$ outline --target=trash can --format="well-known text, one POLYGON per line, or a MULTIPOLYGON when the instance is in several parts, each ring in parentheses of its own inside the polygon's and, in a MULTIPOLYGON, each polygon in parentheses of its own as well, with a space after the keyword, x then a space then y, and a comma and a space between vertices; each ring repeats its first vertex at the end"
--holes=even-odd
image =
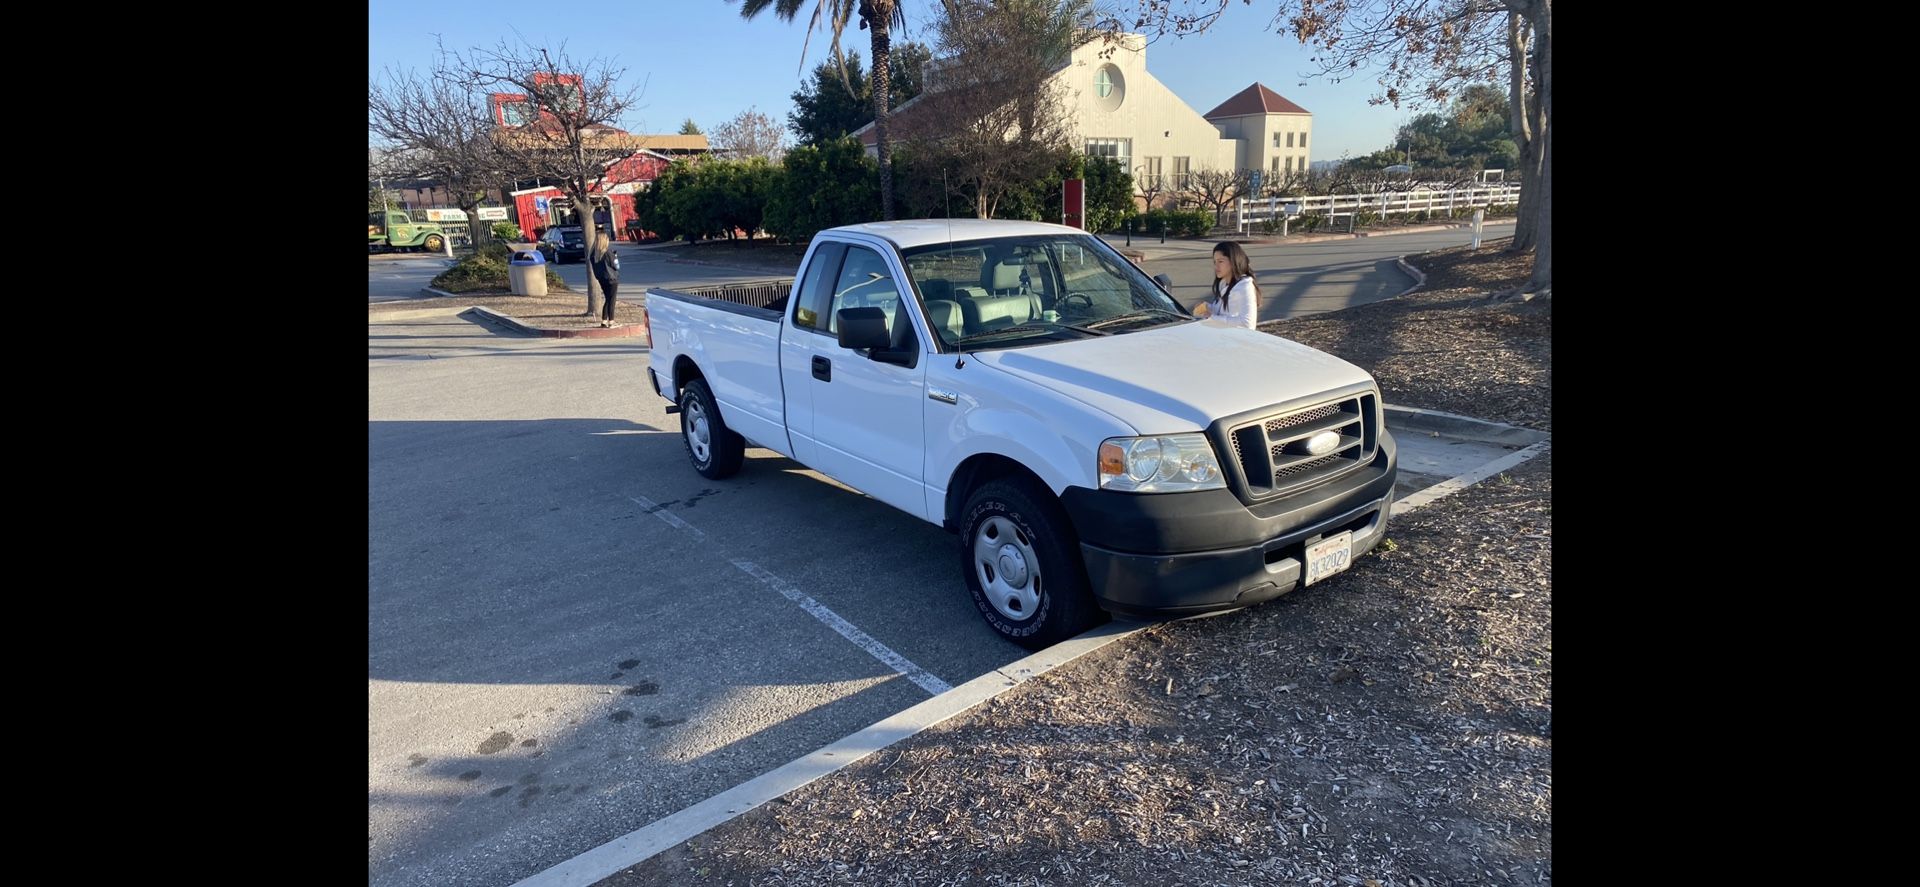
POLYGON ((509 280, 511 294, 518 295, 544 296, 547 294, 546 259, 536 248, 513 252, 509 265, 509 280))

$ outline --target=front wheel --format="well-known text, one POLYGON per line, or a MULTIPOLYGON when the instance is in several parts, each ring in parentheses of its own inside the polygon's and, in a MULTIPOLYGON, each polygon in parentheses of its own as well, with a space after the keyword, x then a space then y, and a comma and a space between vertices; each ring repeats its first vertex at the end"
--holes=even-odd
POLYGON ((725 426, 704 379, 693 379, 683 389, 680 402, 684 442, 694 467, 699 474, 710 479, 721 479, 735 474, 742 465, 745 439, 725 426))
POLYGON ((961 538, 963 569, 972 600, 989 625, 1006 638, 1029 649, 1040 649, 1073 636, 1108 618, 1091 597, 1072 524, 1050 494, 1021 479, 1007 478, 986 483, 968 498, 961 538))
POLYGON ((444 240, 440 235, 434 234, 430 234, 424 240, 423 245, 426 251, 431 252, 441 252, 444 246, 444 240))

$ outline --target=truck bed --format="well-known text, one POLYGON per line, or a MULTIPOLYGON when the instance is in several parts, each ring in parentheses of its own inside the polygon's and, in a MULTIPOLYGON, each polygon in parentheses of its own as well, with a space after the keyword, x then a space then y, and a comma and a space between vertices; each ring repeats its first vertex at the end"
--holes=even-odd
POLYGON ((734 312, 756 317, 770 313, 770 319, 777 321, 793 288, 793 279, 774 280, 698 287, 675 290, 653 288, 648 291, 649 298, 657 294, 731 311, 729 305, 762 310, 756 311, 734 312))
POLYGON ((647 291, 647 310, 655 328, 652 370, 658 374, 669 397, 680 386, 681 356, 702 369, 717 404, 731 428, 752 443, 791 456, 793 451, 787 434, 778 353, 782 312, 792 288, 792 279, 689 288, 682 290, 651 288, 647 291), (743 324, 722 319, 727 316, 748 318, 765 323, 743 324))

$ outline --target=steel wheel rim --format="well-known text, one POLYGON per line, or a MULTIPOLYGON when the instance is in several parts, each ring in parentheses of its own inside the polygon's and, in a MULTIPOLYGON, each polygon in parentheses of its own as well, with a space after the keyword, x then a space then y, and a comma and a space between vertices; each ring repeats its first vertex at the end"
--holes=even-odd
POLYGON ((685 429, 688 443, 697 461, 703 463, 708 462, 711 448, 711 435, 709 423, 698 398, 689 398, 685 410, 685 429))
POLYGON ((1004 617, 1018 621, 1031 619, 1037 610, 1043 586, 1039 560, 1031 538, 1009 519, 1001 516, 988 517, 977 529, 971 546, 973 566, 982 591, 990 605, 1004 617))

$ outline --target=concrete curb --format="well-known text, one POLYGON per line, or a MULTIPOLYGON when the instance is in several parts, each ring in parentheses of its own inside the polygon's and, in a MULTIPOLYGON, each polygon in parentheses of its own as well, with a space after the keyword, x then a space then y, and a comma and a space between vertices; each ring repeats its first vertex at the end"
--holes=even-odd
POLYGON ((1550 439, 1550 433, 1427 409, 1386 405, 1385 409, 1393 415, 1391 425, 1394 429, 1438 433, 1482 442, 1518 446, 1530 446, 1550 439))
POLYGON ((481 306, 474 306, 469 309, 476 312, 485 320, 525 333, 547 338, 582 338, 591 339, 636 337, 645 335, 648 329, 646 324, 625 324, 611 328, 591 328, 575 330, 551 330, 529 326, 510 316, 481 306))
POLYGON ((1414 285, 1398 294, 1395 298, 1403 297, 1423 287, 1426 282, 1426 274, 1406 261, 1406 256, 1398 256, 1395 261, 1400 268, 1415 280, 1414 285))
POLYGON ((968 710, 1030 680, 1143 630, 1152 624, 1115 621, 1099 627, 980 676, 900 712, 814 752, 518 882, 513 887, 583 887, 605 879, 711 829, 968 710))
POLYGON ((1392 516, 1397 517, 1425 506, 1454 493, 1465 489, 1491 477, 1505 472, 1550 450, 1550 439, 1533 444, 1501 458, 1485 464, 1475 470, 1419 491, 1393 504, 1392 516))
POLYGON ((460 307, 443 307, 441 308, 430 308, 369 312, 369 323, 392 320, 406 320, 445 316, 456 316, 467 309, 460 307))
MULTIPOLYGON (((642 337, 649 333, 648 325, 644 323, 630 323, 610 328, 590 328, 574 330, 550 330, 530 326, 508 315, 480 306, 467 306, 370 312, 369 322, 415 319, 443 316, 457 316, 470 311, 477 312, 481 320, 527 334, 547 338, 585 338, 590 339, 642 337)), ((459 294, 450 293, 427 286, 422 292, 438 297, 458 298, 459 294)))

